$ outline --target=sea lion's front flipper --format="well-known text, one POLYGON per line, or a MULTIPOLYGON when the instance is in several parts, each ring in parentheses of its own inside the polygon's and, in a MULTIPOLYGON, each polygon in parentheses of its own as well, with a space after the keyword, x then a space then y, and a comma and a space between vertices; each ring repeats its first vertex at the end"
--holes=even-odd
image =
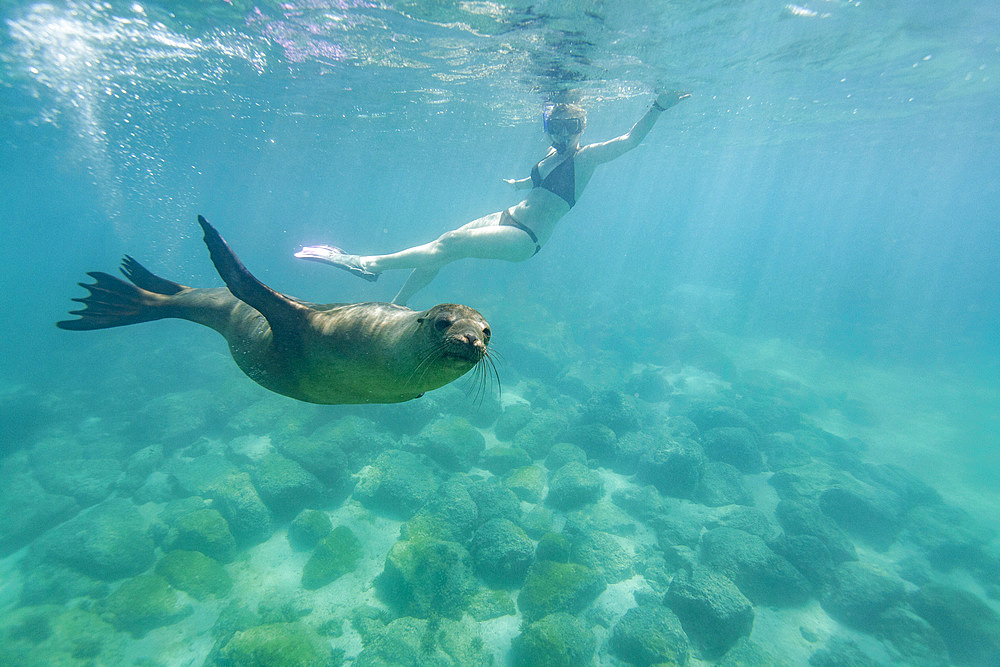
POLYGON ((282 347, 299 342, 305 315, 309 312, 309 308, 264 285, 249 272, 219 233, 203 216, 199 215, 198 221, 204 232, 204 241, 209 250, 212 261, 221 277, 232 294, 261 313, 270 324, 275 345, 282 347))

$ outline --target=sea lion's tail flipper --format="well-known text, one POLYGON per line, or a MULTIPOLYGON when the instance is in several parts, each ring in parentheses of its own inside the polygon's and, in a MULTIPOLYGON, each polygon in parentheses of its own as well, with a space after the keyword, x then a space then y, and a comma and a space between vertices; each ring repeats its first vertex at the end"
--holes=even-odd
POLYGON ((199 215, 198 221, 203 230, 205 243, 209 250, 212 261, 226 285, 234 296, 254 308, 264 316, 270 325, 276 346, 286 345, 298 340, 304 315, 308 312, 309 308, 280 293, 273 290, 262 283, 249 272, 219 233, 203 216, 199 215))
POLYGON ((86 274, 95 280, 93 284, 78 283, 90 292, 88 296, 72 300, 84 304, 84 309, 70 311, 70 315, 80 315, 78 319, 56 322, 59 328, 70 330, 91 330, 130 325, 173 316, 170 309, 164 307, 167 301, 164 297, 180 292, 184 287, 156 276, 143 267, 131 257, 125 256, 121 271, 136 284, 134 285, 109 274, 101 272, 90 272, 86 274))

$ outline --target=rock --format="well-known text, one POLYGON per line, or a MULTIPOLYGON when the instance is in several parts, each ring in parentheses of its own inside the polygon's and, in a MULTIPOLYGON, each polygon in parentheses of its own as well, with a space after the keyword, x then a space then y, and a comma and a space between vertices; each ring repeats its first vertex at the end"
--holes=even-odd
POLYGON ((532 623, 526 625, 521 634, 514 639, 511 649, 511 663, 513 667, 585 667, 593 664, 593 655, 596 643, 593 633, 573 616, 563 611, 547 615, 532 623))
POLYGON ((609 464, 615 472, 625 475, 635 474, 638 470, 644 453, 653 450, 658 440, 664 437, 660 434, 659 438, 654 434, 644 431, 629 431, 618 436, 613 445, 613 453, 609 464))
POLYGON ((198 600, 203 600, 210 596, 225 597, 232 589, 232 580, 225 568, 217 561, 197 551, 175 550, 165 555, 156 565, 155 572, 169 582, 171 586, 187 593, 198 600))
POLYGON ((150 630, 172 624, 192 613, 191 607, 180 602, 177 594, 163 577, 156 575, 142 575, 127 580, 114 592, 98 605, 100 610, 117 629, 131 633, 134 638, 143 638, 150 630))
POLYGON ((544 458, 552 445, 560 440, 559 436, 566 428, 568 424, 568 418, 561 412, 547 409, 536 412, 528 423, 516 433, 513 439, 514 444, 523 448, 534 459, 544 458))
POLYGON ((614 460, 615 456, 616 436, 614 431, 606 425, 597 423, 589 423, 587 424, 578 424, 567 429, 562 435, 567 442, 579 447, 587 456, 603 463, 608 464, 614 460))
POLYGON ((365 647, 354 663, 355 667, 420 667, 424 665, 443 666, 480 665, 488 667, 494 664, 492 657, 485 649, 477 625, 469 619, 453 620, 447 618, 427 620, 420 618, 405 617, 394 620, 385 626, 371 631, 365 639, 365 647))
POLYGON ((889 643, 899 656, 898 662, 916 667, 946 667, 950 664, 947 647, 938 632, 924 620, 905 607, 893 607, 883 612, 875 622, 872 631, 877 637, 889 643))
POLYGON ((853 543, 843 530, 831 519, 810 502, 796 499, 796 500, 781 500, 776 507, 776 516, 788 536, 809 535, 816 537, 826 548, 834 563, 857 560, 857 556, 853 543))
POLYGON ((135 506, 128 500, 113 498, 86 510, 46 533, 32 545, 32 553, 44 562, 65 564, 90 577, 110 581, 137 574, 147 569, 152 563, 154 556, 154 545, 147 526, 135 506))
POLYGON ((82 574, 64 565, 33 562, 29 557, 21 561, 22 575, 22 583, 20 601, 21 605, 52 604, 61 605, 74 598, 88 597, 97 599, 106 596, 108 591, 108 584, 82 574))
POLYGON ((598 574, 588 567, 573 563, 561 563, 547 560, 535 562, 530 568, 518 597, 518 606, 524 618, 529 621, 537 620, 549 614, 561 611, 576 614, 588 607, 607 586, 598 574))
POLYGON ((905 589, 901 580, 872 565, 858 562, 845 562, 836 567, 829 582, 821 591, 820 600, 824 610, 833 617, 857 629, 868 630, 880 614, 903 600, 905 589))
POLYGON ((261 498, 276 516, 284 518, 293 516, 305 508, 320 503, 324 488, 316 477, 294 461, 276 453, 269 453, 259 460, 252 470, 251 479, 261 498))
POLYGON ((538 503, 545 489, 545 474, 539 466, 530 465, 514 469, 504 477, 503 484, 508 488, 522 501, 532 503, 538 503))
POLYGON ((460 618, 477 588, 471 570, 471 559, 465 548, 458 543, 432 539, 417 539, 397 542, 390 548, 383 571, 375 580, 376 589, 381 599, 399 614, 425 618, 432 615, 440 615, 452 618, 460 618))
POLYGON ((497 438, 502 441, 510 441, 518 431, 526 425, 532 418, 533 412, 529 404, 525 403, 513 403, 504 408, 494 428, 494 432, 497 438))
POLYGON ((753 605, 740 591, 734 583, 724 576, 706 568, 698 567, 690 575, 682 569, 672 580, 664 602, 678 617, 686 634, 707 659, 717 659, 727 652, 740 638, 749 636, 754 620, 753 605))
POLYGON ((619 543, 615 538, 605 532, 595 531, 583 531, 573 539, 570 554, 570 560, 588 567, 595 571, 608 583, 616 583, 629 578, 633 575, 632 557, 619 543))
POLYGON ((688 641, 680 622, 672 611, 660 605, 645 605, 630 608, 614 627, 609 643, 612 653, 627 663, 643 667, 661 663, 673 665, 687 665, 689 658, 688 641))
POLYGON ((742 427, 750 429, 756 429, 754 422, 742 411, 731 406, 703 403, 692 406, 687 412, 686 416, 702 431, 723 427, 742 427))
POLYGON ((549 482, 549 489, 546 499, 546 503, 559 509, 574 509, 597 501, 603 493, 603 484, 599 475, 580 462, 569 462, 551 474, 549 482))
POLYGON ((454 471, 464 471, 476 464, 485 448, 485 437, 464 418, 438 418, 423 428, 416 437, 414 444, 416 451, 423 453, 447 470, 454 471))
POLYGON ((916 612, 938 632, 948 649, 952 662, 963 667, 985 667, 1000 664, 1000 617, 993 609, 972 593, 945 585, 930 584, 921 588, 910 598, 910 602, 916 612))
POLYGON ((718 667, 785 667, 786 663, 776 658, 757 644, 747 638, 741 638, 725 655, 718 663, 718 667))
POLYGON ((251 481, 249 474, 241 472, 229 474, 206 489, 206 495, 215 502, 214 506, 226 520, 234 537, 242 545, 252 545, 265 541, 272 533, 272 526, 268 510, 251 481))
POLYGON ((891 491, 884 489, 877 489, 859 482, 854 484, 835 486, 824 491, 819 498, 819 507, 826 515, 831 517, 847 532, 860 538, 879 550, 886 550, 894 541, 901 528, 901 516, 904 510, 901 498, 891 491))
POLYGON ((541 505, 535 505, 521 518, 520 525, 531 538, 538 539, 547 532, 552 529, 554 518, 554 511, 541 505))
POLYGON ((735 506, 724 511, 714 518, 710 518, 706 523, 707 528, 724 527, 735 528, 756 535, 769 544, 777 540, 782 534, 781 528, 769 515, 754 507, 740 506, 735 506))
POLYGON ((839 637, 832 637, 825 647, 813 653, 810 657, 809 664, 813 667, 880 667, 880 663, 870 657, 853 641, 839 637))
POLYGON ((470 538, 477 524, 479 510, 469 491, 465 481, 457 476, 446 481, 430 499, 401 529, 401 538, 412 539, 419 537, 433 538, 464 543, 470 538))
POLYGON ((338 439, 314 435, 310 437, 295 434, 281 437, 275 436, 272 441, 281 454, 297 463, 316 478, 325 488, 338 492, 346 488, 349 482, 350 465, 338 439))
POLYGON ((730 464, 716 461, 709 461, 704 467, 702 476, 694 494, 694 500, 710 507, 717 507, 734 504, 753 505, 753 497, 743 480, 742 473, 730 464))
POLYGON ((494 518, 505 518, 514 522, 520 518, 521 512, 520 502, 514 493, 505 487, 495 478, 470 481, 466 487, 469 494, 476 504, 478 516, 478 523, 482 524, 494 518))
POLYGON ((328 642, 317 635, 316 632, 301 622, 264 624, 236 632, 221 649, 216 657, 213 665, 206 664, 206 667, 234 667, 238 666, 257 667, 329 667, 334 656, 328 642))
POLYGON ((497 518, 484 523, 475 533, 469 546, 475 571, 484 580, 497 587, 516 587, 521 584, 534 557, 534 544, 520 528, 507 519, 497 518))
POLYGON ((341 576, 355 570, 359 563, 363 554, 361 543, 350 529, 345 526, 338 526, 319 542, 304 567, 302 578, 302 587, 308 590, 315 590, 332 582, 341 576))
POLYGON ((832 575, 837 564, 834 560, 825 544, 818 538, 812 535, 784 535, 772 545, 775 551, 788 560, 814 587, 818 588, 825 584, 832 575))
POLYGON ((502 475, 516 468, 530 465, 532 462, 530 457, 525 450, 519 447, 497 446, 486 449, 482 454, 482 467, 496 475, 502 475))
POLYGON ((587 455, 585 451, 579 447, 571 443, 565 442, 558 442, 552 446, 545 459, 545 465, 551 471, 557 470, 571 461, 575 461, 586 464, 587 460, 587 455))
POLYGON ((630 515, 638 520, 646 522, 655 522, 669 513, 668 505, 655 487, 651 486, 638 487, 634 486, 629 486, 615 491, 611 494, 612 501, 630 515))
POLYGON ((36 465, 34 472, 35 477, 46 491, 55 495, 72 496, 83 506, 90 506, 108 497, 122 476, 121 464, 117 460, 105 458, 71 458, 45 461, 43 465, 36 465))
POLYGON ((939 570, 948 571, 956 567, 968 567, 975 569, 980 561, 984 545, 993 537, 993 532, 980 525, 967 513, 963 510, 942 504, 933 504, 914 508, 908 515, 904 533, 908 540, 924 551, 930 563, 939 570))
POLYGON ((516 614, 517 610, 514 602, 509 593, 505 591, 483 590, 472 597, 468 609, 469 615, 478 622, 482 622, 503 616, 516 614))
POLYGON ((288 530, 288 538, 291 545, 298 550, 309 550, 314 548, 320 540, 327 536, 333 529, 332 522, 325 511, 306 509, 299 513, 291 523, 288 530))
POLYGON ((0 474, 0 557, 6 556, 23 547, 50 528, 79 512, 79 506, 73 497, 47 493, 30 474, 2 470, 0 474))
POLYGON ((777 607, 797 606, 804 603, 809 597, 809 585, 803 576, 786 560, 771 550, 761 538, 735 529, 719 528, 706 532, 702 539, 702 561, 736 583, 742 593, 754 603, 777 607))
POLYGON ((165 550, 179 550, 198 551, 224 563, 232 561, 236 554, 237 547, 236 542, 227 522, 220 512, 211 508, 201 508, 183 514, 177 518, 169 530, 163 545, 165 550))
POLYGON ((702 432, 702 446, 709 459, 730 464, 744 474, 754 474, 763 471, 763 460, 759 446, 759 441, 755 433, 751 429, 743 427, 717 427, 702 432))
POLYGON ((431 469, 415 454, 399 450, 389 450, 379 455, 372 464, 361 471, 353 496, 371 510, 392 518, 408 519, 428 501, 437 489, 437 482, 431 469))
POLYGON ((25 607, 6 611, 0 621, 0 664, 13 666, 18 665, 114 665, 127 664, 125 657, 126 637, 92 611, 72 608, 63 610, 59 607, 47 606, 25 607))
POLYGON ((563 533, 546 532, 539 540, 536 548, 535 555, 536 560, 550 560, 565 563, 569 561, 571 546, 570 540, 563 533))
POLYGON ((643 453, 638 465, 637 476, 641 481, 652 484, 662 493, 669 496, 681 498, 691 498, 700 480, 705 459, 701 446, 691 439, 682 437, 674 437, 657 441, 652 449, 643 453))

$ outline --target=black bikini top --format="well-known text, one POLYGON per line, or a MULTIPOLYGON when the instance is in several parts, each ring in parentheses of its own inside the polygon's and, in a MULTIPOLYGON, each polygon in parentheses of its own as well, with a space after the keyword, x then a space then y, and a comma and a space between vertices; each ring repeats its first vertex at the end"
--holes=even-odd
POLYGON ((540 162, 533 167, 531 172, 532 188, 541 187, 564 199, 572 209, 575 204, 575 167, 574 163, 576 152, 565 159, 559 164, 542 180, 539 168, 540 162))

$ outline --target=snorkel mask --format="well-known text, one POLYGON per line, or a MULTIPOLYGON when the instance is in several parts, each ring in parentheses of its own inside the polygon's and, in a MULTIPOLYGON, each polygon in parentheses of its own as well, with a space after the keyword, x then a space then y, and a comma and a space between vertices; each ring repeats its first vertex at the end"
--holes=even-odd
POLYGON ((580 134, 583 130, 585 126, 585 117, 576 116, 552 118, 553 111, 567 109, 568 105, 551 103, 547 103, 543 109, 543 127, 545 132, 551 136, 556 135, 562 136, 580 134))

